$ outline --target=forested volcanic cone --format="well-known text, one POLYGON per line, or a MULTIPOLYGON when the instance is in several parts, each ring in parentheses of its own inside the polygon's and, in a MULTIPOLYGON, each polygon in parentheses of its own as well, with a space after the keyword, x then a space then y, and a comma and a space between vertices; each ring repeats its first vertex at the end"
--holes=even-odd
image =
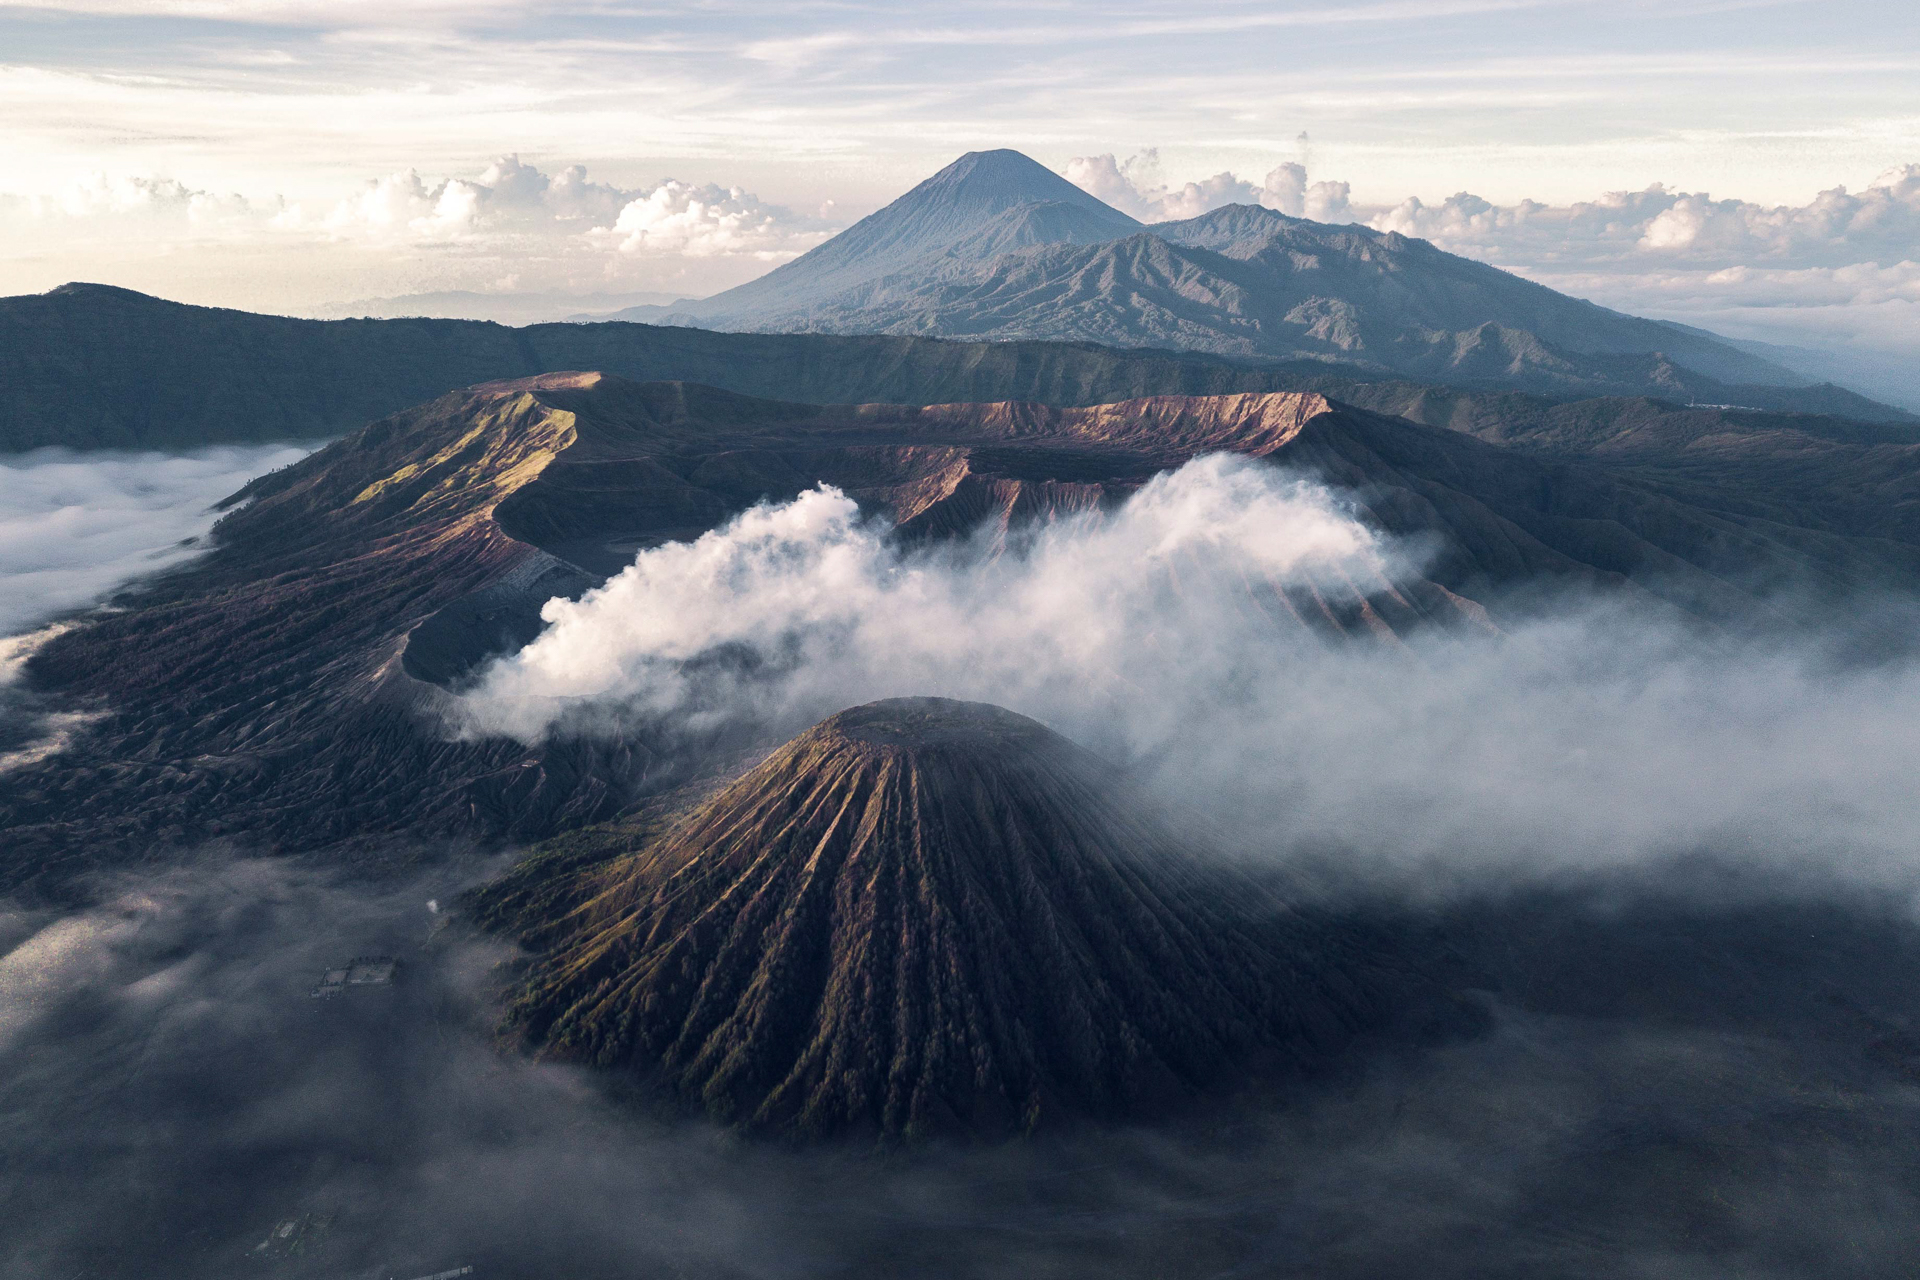
POLYGON ((527 937, 545 945, 509 1021, 549 1056, 638 1069, 721 1122, 793 1136, 1020 1132, 1062 1116, 1133 1116, 1195 1094, 1256 1063, 1289 1070, 1312 1066, 1392 1005, 1390 965, 1356 935, 1289 909, 1249 880, 1199 857, 1124 793, 1111 766, 1033 720, 990 705, 926 698, 885 700, 838 713, 792 741, 651 841, 592 870, 583 890, 528 898, 569 903, 527 937))

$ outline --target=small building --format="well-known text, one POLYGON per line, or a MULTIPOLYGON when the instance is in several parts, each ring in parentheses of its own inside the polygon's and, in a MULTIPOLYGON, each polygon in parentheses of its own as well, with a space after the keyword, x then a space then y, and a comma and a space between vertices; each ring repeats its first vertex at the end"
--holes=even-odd
POLYGON ((354 987, 391 985, 398 967, 398 961, 393 956, 367 955, 352 958, 345 965, 327 969, 320 982, 310 993, 313 998, 322 999, 333 998, 354 987))

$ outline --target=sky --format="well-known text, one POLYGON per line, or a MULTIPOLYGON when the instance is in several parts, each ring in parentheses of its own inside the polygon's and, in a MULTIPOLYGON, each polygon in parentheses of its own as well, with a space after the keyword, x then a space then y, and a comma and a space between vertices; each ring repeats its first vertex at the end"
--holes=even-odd
POLYGON ((869 4, 588 0, 536 5, 477 0, 0 0, 0 294, 39 291, 75 278, 105 281, 195 302, 310 314, 358 300, 454 289, 521 300, 509 319, 621 306, 635 294, 703 295, 739 283, 803 252, 969 149, 1013 146, 1144 216, 1173 216, 1237 198, 1404 231, 1613 306, 1705 324, 1736 336, 1848 349, 1867 361, 1920 350, 1920 125, 1920 18, 1896 0, 1434 0, 1010 3, 869 4), (1835 225, 1822 195, 1843 189, 1860 206, 1835 225))

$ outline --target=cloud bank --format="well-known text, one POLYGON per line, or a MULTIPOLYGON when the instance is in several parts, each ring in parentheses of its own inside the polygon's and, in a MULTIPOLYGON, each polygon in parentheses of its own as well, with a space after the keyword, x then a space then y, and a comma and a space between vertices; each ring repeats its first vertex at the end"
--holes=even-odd
POLYGON ((254 477, 299 460, 308 449, 281 444, 211 448, 186 454, 75 455, 56 449, 0 456, 0 637, 93 602, 134 578, 155 572, 196 553, 196 542, 218 517, 212 506, 254 477))
POLYGON ((536 737, 736 720, 785 734, 846 706, 885 696, 933 694, 995 702, 1034 716, 1134 767, 1169 801, 1218 814, 1244 848, 1287 858, 1333 859, 1351 870, 1440 893, 1486 880, 1648 863, 1708 851, 1920 893, 1920 804, 1906 767, 1920 750, 1920 664, 1850 667, 1799 639, 1703 637, 1622 601, 1553 600, 1550 608, 1498 607, 1501 634, 1443 632, 1327 646, 1294 618, 1300 588, 1378 594, 1418 574, 1421 551, 1373 534, 1338 493, 1265 465, 1215 455, 1158 478, 1112 514, 1068 517, 1017 538, 928 547, 901 545, 832 490, 753 510, 695 542, 649 550, 600 590, 546 606, 547 629, 521 652, 494 665, 464 698, 470 730, 536 737))
POLYGON ((598 247, 629 256, 708 258, 738 255, 763 261, 783 260, 826 238, 827 224, 766 202, 739 188, 665 180, 650 188, 625 189, 589 180, 584 166, 573 165, 552 176, 509 155, 498 159, 474 179, 449 178, 430 184, 411 168, 368 183, 363 190, 317 218, 296 207, 275 214, 273 226, 342 236, 424 242, 510 236, 549 240, 580 253, 598 247))
POLYGON ((1247 658, 1245 627, 1219 630, 1210 614, 1250 581, 1299 582, 1317 574, 1383 584, 1401 553, 1347 514, 1346 504, 1322 485, 1216 454, 1151 480, 1112 519, 1079 515, 1017 535, 1005 548, 988 539, 904 551, 845 494, 825 486, 783 504, 757 507, 693 542, 643 552, 632 566, 577 602, 556 598, 542 610, 548 629, 512 658, 494 666, 468 702, 479 729, 535 738, 600 703, 651 716, 704 718, 736 714, 748 700, 771 720, 807 717, 882 694, 868 690, 947 692, 956 679, 1024 704, 1127 697, 1130 690, 1175 679, 1180 668, 1212 674, 1247 658), (699 659, 716 652, 751 655, 746 665, 703 666, 699 659))
POLYGON ((1258 204, 1292 216, 1327 222, 1345 222, 1351 209, 1349 183, 1325 180, 1309 185, 1305 163, 1295 161, 1285 162, 1272 169, 1259 184, 1224 170, 1204 179, 1173 186, 1164 179, 1158 149, 1148 148, 1120 161, 1111 152, 1069 160, 1063 176, 1091 194, 1147 223, 1192 218, 1228 204, 1258 204))
POLYGON ((595 181, 576 163, 551 174, 508 154, 469 177, 428 178, 412 167, 375 178, 330 203, 224 194, 158 176, 92 174, 48 195, 0 197, 0 224, 27 246, 111 245, 117 253, 167 254, 220 247, 274 255, 280 263, 361 276, 376 288, 460 287, 484 293, 569 292, 583 295, 659 284, 698 294, 738 282, 820 243, 838 228, 835 222, 764 201, 744 188, 665 179, 651 186, 626 188, 595 181), (430 254, 433 267, 396 276, 397 255, 430 254))
POLYGON ((1616 191, 1561 207, 1530 200, 1502 206, 1465 190, 1432 205, 1413 195, 1391 206, 1355 205, 1347 182, 1309 182, 1305 162, 1284 162, 1257 183, 1226 170, 1202 181, 1172 187, 1161 178, 1158 152, 1150 148, 1118 163, 1112 154, 1074 158, 1064 176, 1092 194, 1151 222, 1187 218, 1233 203, 1257 204, 1317 221, 1355 220, 1376 229, 1429 240, 1450 251, 1510 265, 1535 267, 1632 263, 1749 272, 1820 269, 1830 272, 1912 264, 1920 254, 1920 163, 1889 170, 1858 192, 1832 187, 1802 206, 1772 206, 1653 185, 1641 191, 1616 191))

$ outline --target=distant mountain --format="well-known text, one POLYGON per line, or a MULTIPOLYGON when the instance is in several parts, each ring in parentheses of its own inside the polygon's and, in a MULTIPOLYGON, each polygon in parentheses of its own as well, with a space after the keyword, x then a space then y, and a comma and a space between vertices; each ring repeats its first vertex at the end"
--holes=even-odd
MULTIPOLYGON (((333 437, 456 388, 492 380, 590 368, 641 381, 681 379, 763 397, 814 403, 925 403, 1023 400, 1057 404, 1093 404, 1147 396, 1307 390, 1351 400, 1375 395, 1368 388, 1403 382, 1389 373, 1320 360, 1278 361, 1056 342, 966 342, 901 335, 757 334, 619 323, 537 325, 516 329, 485 322, 430 319, 314 321, 184 305, 109 286, 73 283, 43 294, 0 299, 0 451, 39 448, 178 448, 233 442, 333 437)), ((1673 388, 1656 394, 1675 404, 1700 401, 1895 423, 1920 419, 1829 385, 1801 388, 1728 385, 1670 366, 1673 388)), ((1524 405, 1497 379, 1476 393, 1482 405, 1524 405)), ((1630 379, 1608 394, 1648 394, 1630 379)), ((1029 206, 1031 228, 1052 214, 1029 206)), ((1382 393, 1408 400, 1404 385, 1382 393)))
POLYGON ((1202 351, 1226 356, 1333 360, 1381 372, 1468 385, 1500 385, 1552 394, 1649 394, 1688 398, 1695 378, 1733 385, 1804 386, 1815 379, 1713 335, 1624 315, 1391 232, 1310 222, 1257 206, 1230 205, 1194 219, 1143 226, 1014 151, 970 153, 848 231, 758 280, 696 303, 630 309, 609 317, 762 332, 907 333, 987 340, 1042 339, 1202 351))
MULTIPOLYGON (((804 317, 846 295, 859 296, 876 282, 931 262, 935 267, 979 264, 1021 247, 1046 244, 1089 244, 1138 231, 1142 225, 1014 150, 969 153, 900 198, 792 262, 711 299, 673 308, 688 315, 804 317)), ((820 325, 754 324, 761 329, 816 328, 820 325)), ((609 318, 646 318, 630 310, 609 318)))
POLYGON ((1256 601, 1278 629, 1363 638, 1433 626, 1499 626, 1513 588, 1558 583, 1610 592, 1713 620, 1768 607, 1755 592, 1784 581, 1836 600, 1852 591, 1911 592, 1920 581, 1920 444, 1893 445, 1887 429, 1814 418, 1792 432, 1766 414, 1743 423, 1656 405, 1634 420, 1526 399, 1482 422, 1482 399, 1428 402, 1488 434, 1509 422, 1543 457, 1299 392, 1143 399, 1074 409, 1016 403, 840 408, 767 401, 682 383, 637 384, 598 374, 559 374, 472 387, 383 419, 248 487, 214 532, 211 551, 45 644, 24 672, 36 700, 91 715, 60 755, 0 773, 0 887, 56 892, 86 870, 163 845, 222 837, 293 848, 383 837, 452 835, 527 841, 614 817, 650 791, 681 784, 703 749, 680 740, 556 738, 533 747, 505 738, 448 738, 449 686, 535 635, 548 598, 576 595, 631 563, 635 547, 694 537, 755 503, 834 483, 917 538, 1111 505, 1194 455, 1222 450, 1275 459, 1353 492, 1360 517, 1431 550, 1421 579, 1345 577, 1273 588, 1256 601), (1607 455, 1623 436, 1646 437, 1650 448, 1607 468, 1568 458, 1607 455))
POLYGON ((1912 360, 1888 351, 1851 344, 1842 337, 1832 346, 1808 346, 1726 337, 1695 327, 1668 320, 1661 322, 1682 331, 1720 340, 1748 353, 1825 383, 1840 380, 1866 394, 1908 411, 1920 410, 1920 367, 1912 360))
POLYGON ((681 295, 649 292, 574 294, 528 292, 494 293, 455 290, 369 298, 327 304, 309 309, 308 314, 314 319, 396 318, 423 317, 488 321, 511 325, 557 322, 580 316, 602 315, 631 307, 649 305, 672 305, 686 300, 681 295))

